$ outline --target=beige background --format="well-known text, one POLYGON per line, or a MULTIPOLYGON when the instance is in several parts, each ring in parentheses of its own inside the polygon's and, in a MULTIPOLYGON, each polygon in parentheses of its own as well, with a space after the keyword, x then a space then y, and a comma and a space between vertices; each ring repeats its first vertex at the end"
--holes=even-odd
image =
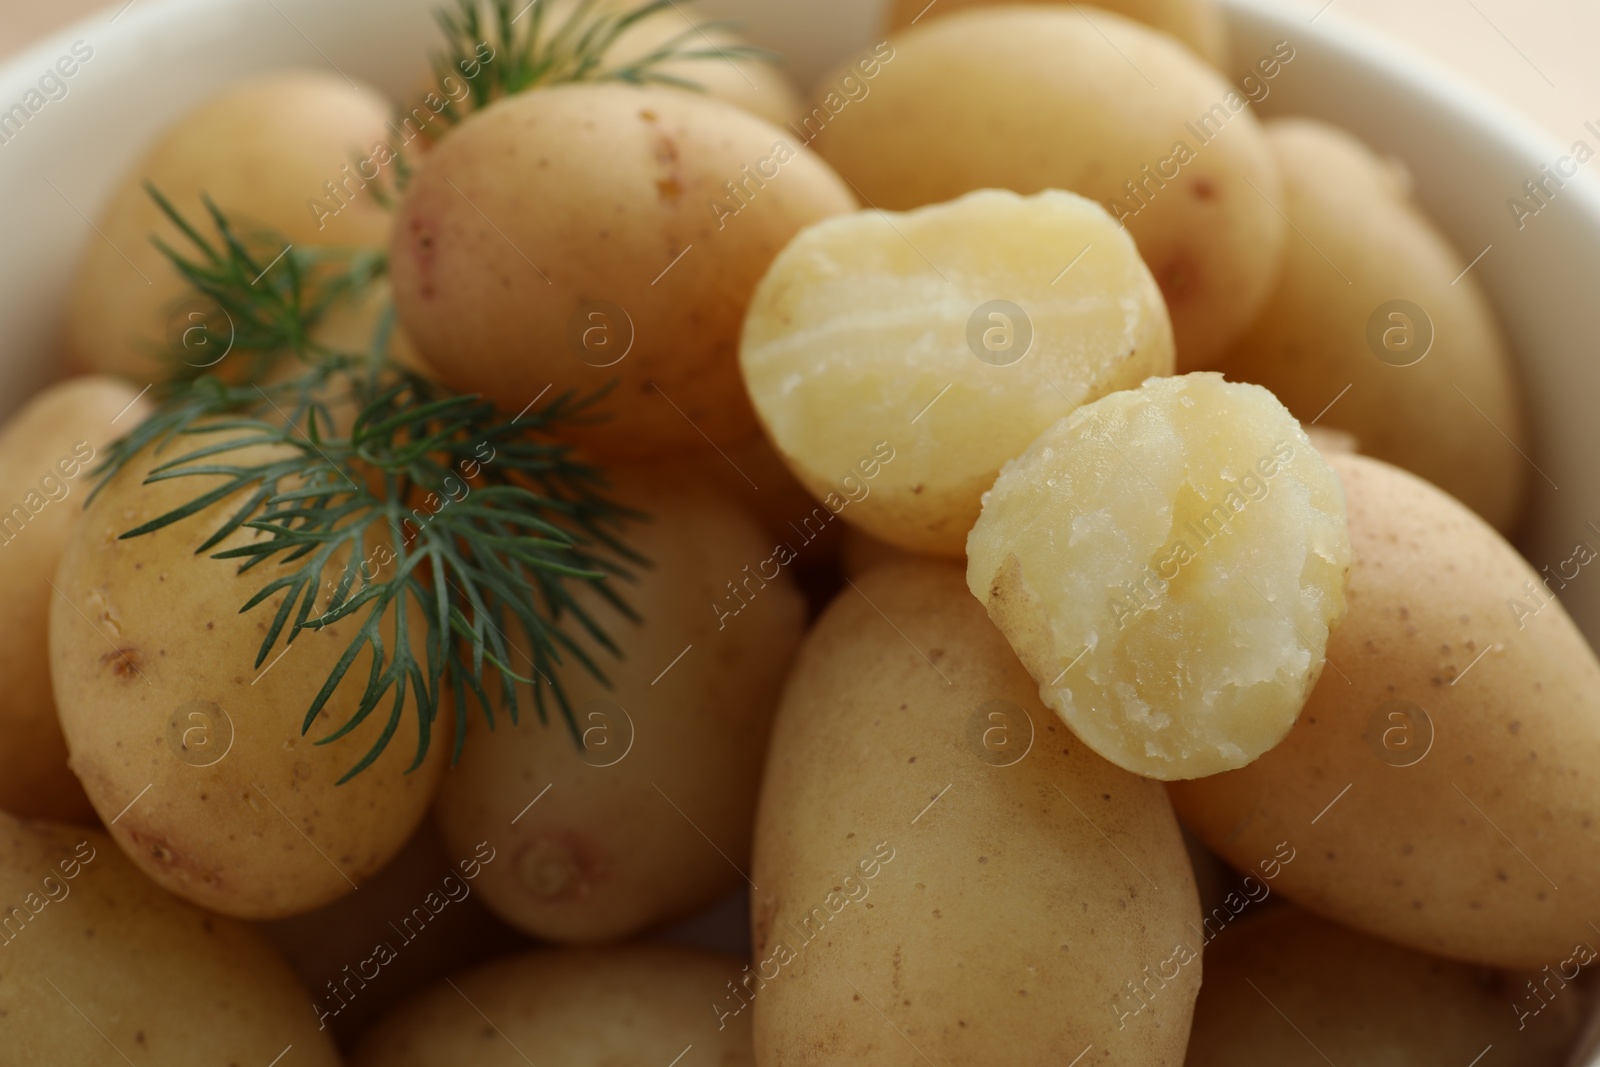
MULTIPOLYGON (((1584 121, 1600 119, 1600 66, 1594 53, 1600 45, 1600 4, 1592 0, 1331 0, 1277 0, 1286 8, 1303 12, 1306 18, 1342 18, 1375 26, 1425 52, 1502 97, 1563 141, 1577 137, 1584 121)), ((102 0, 0 0, 0 61, 51 30, 98 10, 115 11, 125 0, 107 6, 102 0)))

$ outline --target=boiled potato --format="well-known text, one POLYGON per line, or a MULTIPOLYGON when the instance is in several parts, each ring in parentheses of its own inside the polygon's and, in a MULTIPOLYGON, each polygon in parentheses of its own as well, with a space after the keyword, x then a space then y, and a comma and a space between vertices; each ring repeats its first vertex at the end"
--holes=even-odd
POLYGON ((748 1019, 718 1023, 708 1007, 727 995, 726 987, 740 974, 742 962, 732 957, 658 945, 635 945, 609 949, 538 951, 504 959, 455 978, 420 995, 373 1028, 352 1061, 354 1067, 525 1067, 530 1063, 575 1065, 632 1064, 666 1067, 678 1062, 733 1067, 754 1067, 748 1019))
POLYGON ((1274 205, 1282 195, 1276 163, 1244 95, 1177 42, 1136 22, 1100 11, 1092 18, 1061 4, 971 9, 924 21, 890 40, 894 58, 883 63, 866 100, 843 108, 818 132, 812 144, 872 207, 899 210, 950 200, 975 189, 1006 188, 1024 194, 1062 188, 1099 201, 1126 226, 1163 292, 1174 325, 1179 370, 1211 368, 1256 316, 1276 279, 1288 229, 1274 205))
POLYGON ((1322 669, 1329 630, 1342 615, 1350 551, 1339 481, 1293 419, 1266 390, 1203 373, 1148 381, 1138 390, 1113 393, 1056 424, 1001 473, 968 540, 968 584, 1027 665, 1045 702, 1097 753, 1135 773, 1166 780, 1199 777, 1245 765, 1278 743, 1288 731, 1322 669))
POLYGON ((7 964, 0 971, 0 1023, 5 1036, 0 1058, 7 1065, 95 1067, 153 1062, 176 1067, 222 1064, 269 1064, 292 1048, 293 1065, 336 1067, 340 1061, 327 1032, 320 1032, 302 987, 260 934, 242 924, 208 914, 171 896, 142 875, 101 831, 0 816, 0 949, 7 964))
MULTIPOLYGON (((1227 68, 1228 52, 1225 24, 1221 12, 1212 0, 1099 0, 1092 8, 1109 10, 1160 30, 1176 38, 1219 69, 1227 68)), ((890 31, 903 29, 915 22, 972 7, 993 6, 999 3, 1041 2, 1045 0, 905 0, 892 0, 888 24, 890 31)), ((1084 17, 1092 18, 1099 13, 1094 9, 1084 17)))
POLYGON ((486 867, 476 887, 489 907, 512 925, 542 938, 566 943, 617 940, 699 908, 740 882, 747 859, 761 764, 780 686, 802 631, 805 610, 788 568, 795 554, 775 548, 756 523, 723 496, 668 468, 617 469, 617 498, 653 518, 628 530, 628 543, 651 562, 634 587, 620 590, 643 622, 629 621, 588 588, 576 594, 623 650, 620 661, 589 642, 584 648, 607 673, 609 689, 573 661, 557 675, 573 704, 583 748, 560 721, 542 725, 530 711, 514 726, 501 708, 493 734, 475 717, 462 760, 447 774, 437 810, 449 852, 463 854, 488 839, 506 858, 486 867))
POLYGON ((1329 923, 1295 908, 1256 915, 1228 929, 1206 948, 1206 981, 1197 1002, 1186 1067, 1232 1067, 1249 1062, 1284 1067, 1325 1067, 1329 1063, 1391 1067, 1465 1067, 1494 1046, 1493 1062, 1535 1067, 1560 1067, 1581 1023, 1586 995, 1555 975, 1548 1004, 1506 976, 1418 953, 1329 923))
POLYGON ((1576 940, 1593 937, 1586 923, 1600 912, 1600 666, 1580 633, 1534 572, 1490 527, 1452 498, 1410 474, 1360 455, 1331 455, 1346 494, 1353 563, 1347 592, 1348 614, 1329 640, 1325 670, 1294 728, 1280 745, 1243 770, 1170 786, 1178 811, 1205 842, 1236 866, 1252 864, 1286 838, 1300 853, 1273 884, 1286 896, 1331 919, 1426 952, 1482 964, 1538 968, 1565 959, 1576 940))
POLYGON ((762 1063, 822 1065, 1069 1063, 1092 1045, 1093 1063, 1178 1064, 1202 970, 1192 931, 1200 919, 1195 887, 1179 831, 1157 784, 1120 771, 1075 741, 1038 701, 1034 685, 949 564, 931 562, 875 569, 842 593, 805 640, 781 704, 761 796, 752 884, 755 967, 723 1001, 730 1014, 754 1013, 757 1056, 762 1063), (1118 997, 1155 972, 1149 1010, 1123 1019, 1116 1012, 1118 997))
MULTIPOLYGON (((239 608, 267 582, 267 567, 238 574, 236 562, 196 554, 198 547, 242 501, 228 497, 186 520, 125 541, 120 535, 214 488, 222 479, 202 475, 142 484, 155 459, 145 451, 103 489, 73 531, 56 575, 49 634, 52 678, 72 768, 116 839, 146 874, 171 891, 213 910, 238 917, 273 918, 308 911, 350 891, 398 851, 424 817, 449 754, 450 719, 441 714, 425 762, 407 774, 418 749, 414 696, 409 696, 404 722, 378 760, 344 786, 334 783, 366 753, 388 724, 390 701, 337 744, 315 743, 351 718, 359 705, 372 654, 364 649, 308 731, 301 731, 304 717, 363 615, 302 633, 282 656, 257 669, 255 655, 283 592, 243 615, 239 608)), ((224 439, 221 432, 188 436, 161 455, 161 462, 224 439)), ((259 446, 228 454, 222 462, 256 463, 291 446, 259 446)), ((409 632, 421 659, 422 619, 415 617, 409 632)), ((254 533, 239 530, 213 551, 244 543, 254 533)), ((380 629, 392 648, 392 621, 380 629)))
POLYGON ((1267 135, 1284 177, 1283 210, 1304 239, 1291 240, 1278 283, 1259 317, 1221 365, 1229 377, 1265 385, 1298 417, 1352 433, 1363 453, 1418 473, 1461 500, 1503 532, 1516 526, 1529 468, 1522 452, 1529 451, 1518 384, 1491 307, 1467 265, 1416 207, 1393 171, 1364 145, 1339 129, 1311 120, 1295 119, 1270 122, 1267 135))
POLYGON ((881 539, 910 550, 960 557, 986 491, 1002 467, 1056 420, 1104 394, 1174 370, 1172 331, 1159 291, 1128 235, 1095 202, 1055 190, 1027 198, 992 189, 896 217, 872 211, 826 220, 805 230, 779 255, 757 289, 745 325, 739 358, 747 386, 768 434, 802 482, 820 499, 841 498, 841 478, 884 441, 896 455, 871 480, 870 492, 840 515, 881 539))
POLYGON ((46 637, 52 591, 50 584, 67 537, 94 485, 90 474, 101 448, 142 419, 146 408, 134 389, 107 377, 81 377, 52 387, 35 397, 0 428, 0 603, 5 604, 0 638, 0 810, 21 816, 72 822, 91 822, 94 813, 79 783, 67 766, 67 751, 57 719, 51 687, 46 637))
POLYGON ((163 371, 165 358, 207 366, 223 355, 185 341, 188 324, 203 322, 215 309, 197 296, 150 239, 153 235, 192 259, 197 253, 144 190, 150 181, 191 221, 210 231, 200 195, 207 194, 248 233, 254 226, 274 229, 295 246, 381 246, 388 241, 389 217, 354 169, 354 159, 388 139, 389 104, 374 89, 354 87, 336 73, 285 72, 259 78, 225 91, 180 119, 126 176, 99 215, 99 236, 91 235, 68 297, 64 344, 67 362, 76 368, 125 375, 146 383, 163 371))
POLYGON ((406 191, 396 222, 391 268, 400 318, 422 356, 453 387, 486 395, 515 412, 549 387, 589 394, 615 380, 617 387, 596 410, 609 420, 572 428, 569 437, 602 460, 658 458, 665 450, 698 450, 755 435, 756 423, 737 371, 738 332, 750 297, 772 258, 805 225, 855 208, 847 186, 790 135, 721 101, 677 89, 579 83, 524 93, 473 115, 429 153, 406 191))

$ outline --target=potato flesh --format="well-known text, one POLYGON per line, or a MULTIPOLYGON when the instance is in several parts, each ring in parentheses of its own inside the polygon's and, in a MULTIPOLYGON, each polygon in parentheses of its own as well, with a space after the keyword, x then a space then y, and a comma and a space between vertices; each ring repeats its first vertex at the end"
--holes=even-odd
MULTIPOLYGON (((888 441, 895 456, 870 482, 868 494, 841 513, 878 538, 911 550, 959 556, 985 491, 1005 461, 1021 453, 1041 431, 1082 403, 1173 368, 1172 332, 1158 289, 1128 235, 1094 202, 1055 190, 1028 198, 984 190, 946 204, 901 215, 867 212, 826 221, 804 232, 780 256, 760 285, 745 326, 741 359, 747 385, 769 434, 804 483, 820 497, 844 493, 840 479, 880 442, 888 441), (979 314, 980 307, 993 300, 1008 300, 1022 309, 1033 329, 1031 347, 1016 361, 997 366, 978 357, 968 337, 975 315, 986 329, 1008 325, 979 314)), ((1012 344, 1020 344, 1021 324, 1012 321, 1012 344)))
POLYGON ((1336 478, 1283 407, 1261 388, 1224 382, 1219 374, 1150 380, 1137 390, 1113 394, 1057 424, 1001 474, 969 539, 968 585, 1008 637, 1040 686, 1043 699, 1093 749, 1129 771, 1164 780, 1200 777, 1245 765, 1277 743, 1292 726, 1322 667, 1328 632, 1344 611, 1344 582, 1350 555, 1342 492, 1336 478))

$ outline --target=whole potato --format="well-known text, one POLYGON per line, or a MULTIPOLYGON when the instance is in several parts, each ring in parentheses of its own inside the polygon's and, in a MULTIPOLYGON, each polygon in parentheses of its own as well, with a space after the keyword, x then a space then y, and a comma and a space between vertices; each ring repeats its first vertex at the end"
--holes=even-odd
POLYGON ((98 215, 99 236, 90 237, 69 294, 64 339, 64 356, 71 367, 117 374, 148 381, 161 372, 164 352, 204 365, 213 353, 193 353, 183 341, 185 324, 210 311, 150 240, 156 236, 191 259, 198 254, 145 191, 144 182, 153 183, 188 219, 210 233, 201 194, 207 194, 246 231, 263 226, 277 231, 294 246, 382 246, 388 239, 390 217, 352 171, 353 161, 392 136, 386 129, 390 106, 374 89, 354 87, 336 73, 282 72, 243 83, 216 96, 175 123, 122 181, 98 215))
POLYGON ((1564 959, 1600 910, 1600 666, 1582 636, 1530 566, 1483 521, 1447 495, 1412 475, 1358 454, 1326 457, 1344 483, 1352 556, 1345 618, 1328 639, 1326 668, 1293 728, 1278 746, 1241 770, 1168 786, 1180 814, 1202 840, 1236 866, 1249 866, 1287 839, 1301 856, 1274 883, 1285 896, 1326 917, 1425 952, 1488 965, 1537 968, 1564 959))
POLYGON ((261 935, 246 925, 213 915, 175 898, 144 877, 101 831, 0 816, 0 948, 6 965, 0 969, 0 1060, 9 1065, 94 1067, 154 1062, 173 1067, 271 1063, 293 1048, 288 1064, 335 1067, 341 1062, 326 1031, 320 1033, 303 988, 261 935))
POLYGON ((1158 784, 1123 772, 1078 743, 1039 701, 1034 683, 963 583, 956 566, 926 562, 875 569, 842 593, 808 635, 789 681, 774 731, 758 817, 752 895, 755 966, 721 1002, 730 1017, 753 1007, 757 1056, 763 1064, 1070 1063, 1092 1047, 1090 1063, 1178 1064, 1202 970, 1193 932, 1200 920, 1195 885, 1181 837, 1158 784))
POLYGON ((574 707, 583 748, 559 720, 543 725, 529 712, 514 726, 501 708, 493 733, 475 716, 462 760, 447 773, 436 811, 449 851, 465 854, 479 841, 489 841, 505 858, 485 868, 477 886, 487 906, 518 929, 555 942, 598 942, 626 937, 703 906, 739 882, 747 860, 761 765, 779 689, 803 630, 804 606, 788 569, 794 553, 779 554, 757 523, 720 494, 670 467, 619 471, 617 498, 651 517, 628 531, 629 544, 649 561, 634 587, 619 590, 642 621, 631 621, 589 589, 576 594, 621 648, 620 661, 589 641, 582 647, 607 673, 610 689, 572 661, 557 674, 574 707))
POLYGON ((577 1065, 650 1065, 668 1067, 678 1062, 729 1067, 754 1067, 748 1021, 718 1026, 712 1009, 743 964, 733 957, 659 945, 638 945, 607 949, 536 951, 503 959, 454 978, 418 996, 375 1025, 352 1060, 353 1067, 526 1067, 529 1063, 577 1065))
POLYGON ((1291 907, 1254 916, 1224 931, 1206 950, 1206 980, 1197 1002, 1186 1067, 1232 1067, 1249 1062, 1284 1067, 1325 1067, 1329 1063, 1390 1067, 1465 1067, 1494 1046, 1494 1061, 1532 1067, 1561 1067, 1581 1023, 1586 996, 1557 976, 1547 990, 1554 995, 1547 1005, 1506 975, 1432 957, 1345 929, 1291 907))
POLYGON ((21 816, 71 822, 92 822, 93 808, 67 765, 67 751, 56 714, 50 679, 47 640, 51 585, 68 533, 78 521, 84 501, 92 490, 91 470, 99 449, 143 418, 144 407, 135 390, 109 377, 84 377, 61 383, 36 396, 0 428, 0 600, 7 608, 0 616, 0 780, 0 810, 21 816))
MULTIPOLYGON (((1099 12, 1092 9, 1105 9, 1163 31, 1182 42, 1217 68, 1226 69, 1228 65, 1228 46, 1225 24, 1220 10, 1212 0, 1099 0, 1085 17, 1093 18, 1099 12)), ((1033 2, 1060 2, 1055 0, 915 0, 892 0, 888 20, 888 30, 896 31, 927 18, 939 16, 972 7, 1033 2)))
POLYGON ((1266 385, 1297 417, 1351 433, 1363 453, 1419 474, 1465 503, 1504 533, 1516 526, 1529 467, 1520 391, 1492 309, 1466 264, 1410 200, 1394 172, 1355 137, 1323 123, 1295 118, 1268 123, 1267 135, 1284 177, 1282 208, 1303 239, 1291 240, 1277 285, 1260 315, 1220 366, 1231 378, 1266 385))
MULTIPOLYGON (((1276 279, 1288 230, 1275 205, 1282 194, 1276 164, 1245 95, 1173 39, 1121 16, 1099 11, 1091 20, 1065 4, 970 9, 923 22, 891 40, 867 95, 806 128, 816 148, 872 207, 896 211, 950 200, 975 189, 1002 188, 1029 195, 1053 187, 1098 200, 1124 224, 1165 295, 1175 331, 1179 372, 1212 367, 1256 316, 1276 279)), ((1294 49, 1285 41, 1276 60, 1291 61, 1294 49)))
POLYGON ((653 459, 666 450, 697 450, 755 435, 757 425, 736 366, 738 339, 746 305, 773 256, 804 226, 856 206, 845 184, 792 136, 724 102, 679 89, 578 83, 508 97, 469 118, 426 156, 400 204, 392 250, 393 282, 401 320, 423 358, 453 387, 487 396, 517 412, 548 387, 589 394, 615 380, 617 387, 596 410, 608 420, 573 429, 569 437, 600 459, 653 459))
MULTIPOLYGON (((196 554, 198 547, 242 501, 228 496, 198 515, 126 541, 119 536, 216 487, 222 479, 199 475, 142 484, 156 459, 147 451, 138 455, 101 492, 75 527, 57 571, 50 618, 50 667, 72 768, 117 841, 149 876, 174 893, 226 915, 271 919, 309 910, 347 893, 399 851, 425 814, 449 754, 450 718, 441 714, 425 762, 407 774, 417 751, 415 697, 409 695, 405 721, 375 763, 342 786, 335 782, 366 753, 387 726, 389 700, 337 744, 315 743, 356 714, 372 651, 363 649, 308 731, 301 731, 304 716, 361 622, 361 614, 300 635, 279 660, 255 667, 257 651, 283 591, 246 614, 239 609, 267 583, 269 566, 239 574, 236 562, 196 554)), ((189 436, 160 456, 161 462, 223 439, 231 430, 189 436)), ((259 445, 228 454, 224 461, 252 464, 291 447, 259 445)), ((255 533, 241 529, 212 551, 244 543, 255 533)), ((409 630, 419 658, 423 630, 419 616, 409 630)), ((392 648, 393 620, 380 628, 392 648)))

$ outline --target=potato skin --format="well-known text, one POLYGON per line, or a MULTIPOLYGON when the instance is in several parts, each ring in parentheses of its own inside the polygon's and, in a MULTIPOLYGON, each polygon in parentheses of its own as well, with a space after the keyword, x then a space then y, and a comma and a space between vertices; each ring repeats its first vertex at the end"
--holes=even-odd
POLYGON ((392 252, 393 281, 400 318, 423 358, 453 387, 490 396, 510 411, 519 410, 548 386, 588 394, 615 380, 619 384, 598 409, 612 418, 568 435, 599 459, 658 459, 664 450, 696 451, 754 436, 757 425, 736 366, 740 326, 755 285, 779 250, 805 225, 856 207, 848 188, 794 136, 723 102, 678 89, 585 84, 558 86, 504 99, 471 117, 427 155, 398 209, 392 252), (752 174, 742 208, 724 184, 745 181, 752 174))
POLYGON ((0 621, 0 761, 0 809, 18 816, 78 823, 93 822, 94 813, 82 788, 67 766, 67 751, 56 714, 50 679, 47 640, 52 578, 68 535, 77 522, 94 482, 88 473, 101 447, 142 419, 146 406, 126 384, 106 377, 82 377, 55 385, 37 396, 0 428, 0 603, 7 605, 0 621))
POLYGON ((296 1065, 338 1067, 340 1060, 327 1033, 319 1031, 307 995, 258 931, 180 901, 145 878, 101 831, 0 816, 0 900, 5 967, 0 969, 0 1018, 6 1019, 3 1061, 8 1067, 118 1065, 131 1062, 190 1067, 223 1063, 266 1064, 291 1044, 296 1065))
POLYGON ((840 111, 816 135, 812 145, 872 206, 896 211, 949 200, 978 188, 1004 188, 1026 195, 1050 188, 1065 189, 1099 201, 1126 225, 1163 292, 1175 329, 1179 373, 1211 368, 1255 317, 1275 281, 1288 230, 1274 206, 1281 192, 1276 164, 1244 96, 1186 49, 1161 33, 1108 12, 1096 13, 1092 23, 1066 5, 976 8, 926 20, 890 40, 894 57, 884 62, 867 98, 840 111), (1190 128, 1215 107, 1222 108, 1205 142, 1190 128), (1145 184, 1144 207, 1130 197, 1128 183, 1145 184), (1175 146, 1185 144, 1191 158, 1179 164, 1175 146), (1165 160, 1173 177, 1164 181, 1158 172, 1165 160), (1138 71, 1150 71, 1155 89, 1138 71))
POLYGON ((1268 122, 1267 135, 1284 177, 1283 211, 1306 239, 1290 241, 1277 285, 1262 312, 1221 365, 1231 379, 1259 383, 1271 389, 1297 417, 1353 434, 1361 452, 1419 474, 1461 500, 1504 533, 1515 529, 1528 475, 1526 434, 1519 386, 1490 304, 1466 264, 1411 201, 1393 171, 1367 147, 1342 130, 1310 119, 1268 122), (1379 357, 1369 338, 1369 324, 1383 308, 1399 298, 1421 307, 1433 324, 1432 350, 1413 366, 1396 366, 1379 357))
POLYGON ((1274 884, 1284 895, 1314 912, 1421 951, 1488 965, 1537 968, 1563 959, 1587 932, 1586 917, 1600 913, 1600 665, 1559 603, 1548 603, 1521 628, 1507 603, 1541 587, 1534 570, 1480 518, 1421 479, 1365 456, 1328 455, 1345 488, 1353 559, 1346 618, 1330 637, 1326 668, 1293 729, 1280 745, 1242 770, 1168 786, 1180 815, 1202 840, 1236 866, 1248 866, 1287 838, 1301 855, 1274 884), (1424 710, 1431 728, 1418 716, 1391 701, 1406 701, 1424 710))
POLYGON ((772 542, 752 517, 684 471, 661 467, 614 470, 618 499, 652 517, 625 532, 628 544, 651 561, 636 583, 617 589, 644 621, 634 624, 587 589, 577 594, 622 649, 621 661, 590 642, 584 646, 612 683, 609 689, 573 662, 558 671, 590 749, 583 753, 560 718, 542 725, 525 703, 520 724, 512 725, 502 707, 492 733, 478 715, 468 721, 469 739, 460 763, 447 773, 436 810, 450 852, 467 854, 476 842, 489 840, 504 858, 484 868, 476 887, 491 910, 520 930, 560 943, 596 943, 626 937, 704 906, 739 883, 748 858, 762 759, 784 675, 803 632, 805 606, 789 569, 762 566, 773 554, 772 542), (729 584, 736 581, 748 604, 740 609, 729 584))
POLYGON ((719 1027, 710 1007, 740 970, 742 961, 723 955, 661 945, 637 944, 609 949, 543 950, 512 956, 458 976, 414 998, 372 1029, 351 1061, 352 1067, 524 1067, 528 1064, 668 1064, 691 1044, 694 1049, 688 1061, 708 1067, 754 1067, 748 1018, 719 1027))
MULTIPOLYGON (((808 635, 779 709, 758 816, 752 899, 755 965, 741 995, 754 1011, 757 1054, 763 1065, 923 1063, 906 1041, 935 1063, 1068 1063, 1088 1045, 1119 1063, 1180 1065, 1202 964, 1194 950, 1137 1017, 1118 1018, 1118 993, 1193 939, 1200 918, 1195 886, 1180 834, 1157 784, 1121 771, 1080 745, 1037 699, 1036 687, 951 565, 929 562, 875 568, 842 593, 808 635), (995 700, 1011 706, 992 727, 984 709, 995 700)), ((730 1013, 743 1011, 732 993, 724 1001, 730 1013)))
MULTIPOLYGON (((159 353, 171 344, 169 318, 192 290, 150 240, 156 235, 179 253, 192 254, 190 243, 164 216, 142 186, 151 181, 192 223, 206 220, 201 194, 207 194, 239 223, 274 228, 296 246, 382 246, 388 239, 390 217, 369 192, 359 192, 335 215, 319 220, 307 202, 328 199, 323 183, 345 181, 341 168, 388 139, 389 104, 374 89, 353 87, 336 73, 283 72, 249 81, 216 96, 176 122, 129 173, 101 211, 97 225, 106 238, 88 241, 69 295, 63 353, 68 366, 137 378, 142 387, 161 366, 159 353)), ((208 352, 191 360, 202 364, 212 358, 208 352)))
POLYGON ((1257 915, 1223 931, 1206 951, 1206 981, 1198 1000, 1185 1067, 1230 1067, 1247 1062, 1285 1067, 1324 1067, 1328 1062, 1416 1067, 1462 1067, 1492 1044, 1501 1060, 1531 1067, 1561 1067, 1580 1026, 1586 996, 1553 982, 1551 1003, 1520 1027, 1515 1004, 1540 1002, 1512 977, 1429 956, 1367 937, 1292 907, 1257 915))
MULTIPOLYGON (((50 620, 51 674, 72 768, 118 843, 151 878, 177 895, 236 918, 277 918, 313 909, 348 892, 398 851, 424 816, 449 755, 450 717, 441 714, 424 765, 406 774, 417 751, 415 705, 408 696, 407 715, 382 756, 346 785, 334 783, 360 759, 384 729, 389 703, 337 744, 315 744, 355 714, 371 655, 363 652, 307 733, 300 730, 305 713, 350 639, 356 618, 300 634, 280 668, 254 666, 257 650, 282 593, 244 615, 238 609, 268 581, 263 570, 236 575, 236 563, 194 553, 238 501, 226 499, 200 515, 130 540, 119 536, 215 486, 216 479, 197 476, 141 485, 153 461, 148 452, 136 457, 95 499, 68 541, 56 578, 50 620), (232 744, 214 757, 201 744, 232 744)), ((204 434, 186 439, 160 459, 215 440, 204 434)), ((260 451, 240 451, 227 462, 260 461, 260 451)), ((217 550, 242 542, 248 531, 225 540, 217 550)))

